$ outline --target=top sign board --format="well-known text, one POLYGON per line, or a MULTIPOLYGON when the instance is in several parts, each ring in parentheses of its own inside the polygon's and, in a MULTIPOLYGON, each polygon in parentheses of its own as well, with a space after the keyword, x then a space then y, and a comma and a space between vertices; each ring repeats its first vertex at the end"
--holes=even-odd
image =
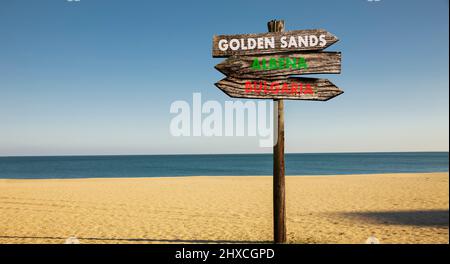
POLYGON ((274 32, 258 34, 224 35, 213 36, 213 57, 226 57, 238 55, 247 55, 270 54, 298 51, 307 51, 322 50, 330 46, 338 41, 338 38, 330 33, 322 29, 317 29, 313 30, 299 30, 283 32, 274 32))

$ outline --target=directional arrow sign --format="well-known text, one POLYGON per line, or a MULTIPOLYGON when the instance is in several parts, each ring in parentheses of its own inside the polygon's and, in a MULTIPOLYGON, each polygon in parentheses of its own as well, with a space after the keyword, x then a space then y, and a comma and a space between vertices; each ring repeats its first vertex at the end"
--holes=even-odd
POLYGON ((238 56, 234 56, 229 58, 215 66, 216 69, 228 76, 239 78, 272 78, 285 77, 291 75, 293 75, 327 73, 337 74, 341 72, 341 52, 308 52, 306 53, 298 53, 279 55, 238 56))
POLYGON ((322 29, 315 29, 313 30, 299 30, 283 32, 274 32, 259 34, 224 35, 214 36, 213 39, 213 57, 227 57, 235 55, 246 55, 269 54, 273 54, 292 51, 322 50, 328 47, 338 41, 338 38, 330 33, 322 29))
POLYGON ((281 80, 270 80, 244 79, 229 77, 227 77, 216 83, 215 85, 224 92, 231 97, 240 98, 265 99, 282 99, 307 100, 326 101, 343 93, 342 91, 327 79, 305 78, 292 77, 281 80))

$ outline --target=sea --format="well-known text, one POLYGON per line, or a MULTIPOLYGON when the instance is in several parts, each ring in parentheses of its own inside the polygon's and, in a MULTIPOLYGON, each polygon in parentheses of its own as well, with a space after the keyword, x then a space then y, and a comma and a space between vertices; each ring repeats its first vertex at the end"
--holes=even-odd
MULTIPOLYGON (((160 177, 193 176, 235 176, 258 175, 273 175, 273 154, 218 154, 216 155, 150 155, 96 156, 47 156, 25 157, 0 157, 0 178, 7 179, 41 179, 94 178, 160 177)), ((332 175, 355 174, 398 173, 449 172, 449 152, 403 152, 391 153, 341 153, 285 154, 286 175, 332 175)))

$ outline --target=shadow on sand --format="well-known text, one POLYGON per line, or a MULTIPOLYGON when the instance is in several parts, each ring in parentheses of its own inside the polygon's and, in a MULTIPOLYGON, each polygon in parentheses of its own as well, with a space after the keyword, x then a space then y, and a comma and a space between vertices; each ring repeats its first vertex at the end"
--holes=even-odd
MULTIPOLYGON (((210 243, 239 244, 259 244, 274 243, 269 241, 249 241, 241 240, 243 241, 235 240, 194 240, 172 239, 162 239, 140 238, 108 238, 86 237, 75 237, 82 242, 83 240, 94 241, 115 241, 132 242, 130 243, 136 242, 159 243, 210 243)), ((68 237, 56 237, 34 236, 0 236, 0 239, 39 239, 58 240, 62 240, 63 243, 68 237)))
POLYGON ((449 227, 449 210, 409 210, 407 211, 385 211, 363 212, 358 212, 344 213, 340 214, 341 216, 353 218, 358 220, 381 224, 398 225, 406 225, 422 227, 449 227))

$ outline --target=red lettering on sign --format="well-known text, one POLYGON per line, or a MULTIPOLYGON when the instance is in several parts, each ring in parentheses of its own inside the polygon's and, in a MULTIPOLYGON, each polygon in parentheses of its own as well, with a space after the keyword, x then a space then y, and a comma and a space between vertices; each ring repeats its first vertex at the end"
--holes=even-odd
POLYGON ((314 95, 314 91, 313 87, 309 84, 304 85, 303 83, 294 82, 288 83, 284 83, 276 82, 268 83, 265 81, 254 82, 247 81, 245 84, 245 93, 266 94, 270 94, 275 95, 279 94, 298 95, 306 94, 310 95, 314 95))
POLYGON ((272 93, 273 94, 278 94, 279 86, 278 82, 273 82, 270 86, 272 93))
POLYGON ((311 84, 307 84, 306 86, 306 90, 305 88, 304 94, 314 94, 314 92, 310 85, 311 84))
POLYGON ((252 90, 252 86, 250 81, 247 81, 245 84, 245 91, 246 93, 250 93, 252 90))

